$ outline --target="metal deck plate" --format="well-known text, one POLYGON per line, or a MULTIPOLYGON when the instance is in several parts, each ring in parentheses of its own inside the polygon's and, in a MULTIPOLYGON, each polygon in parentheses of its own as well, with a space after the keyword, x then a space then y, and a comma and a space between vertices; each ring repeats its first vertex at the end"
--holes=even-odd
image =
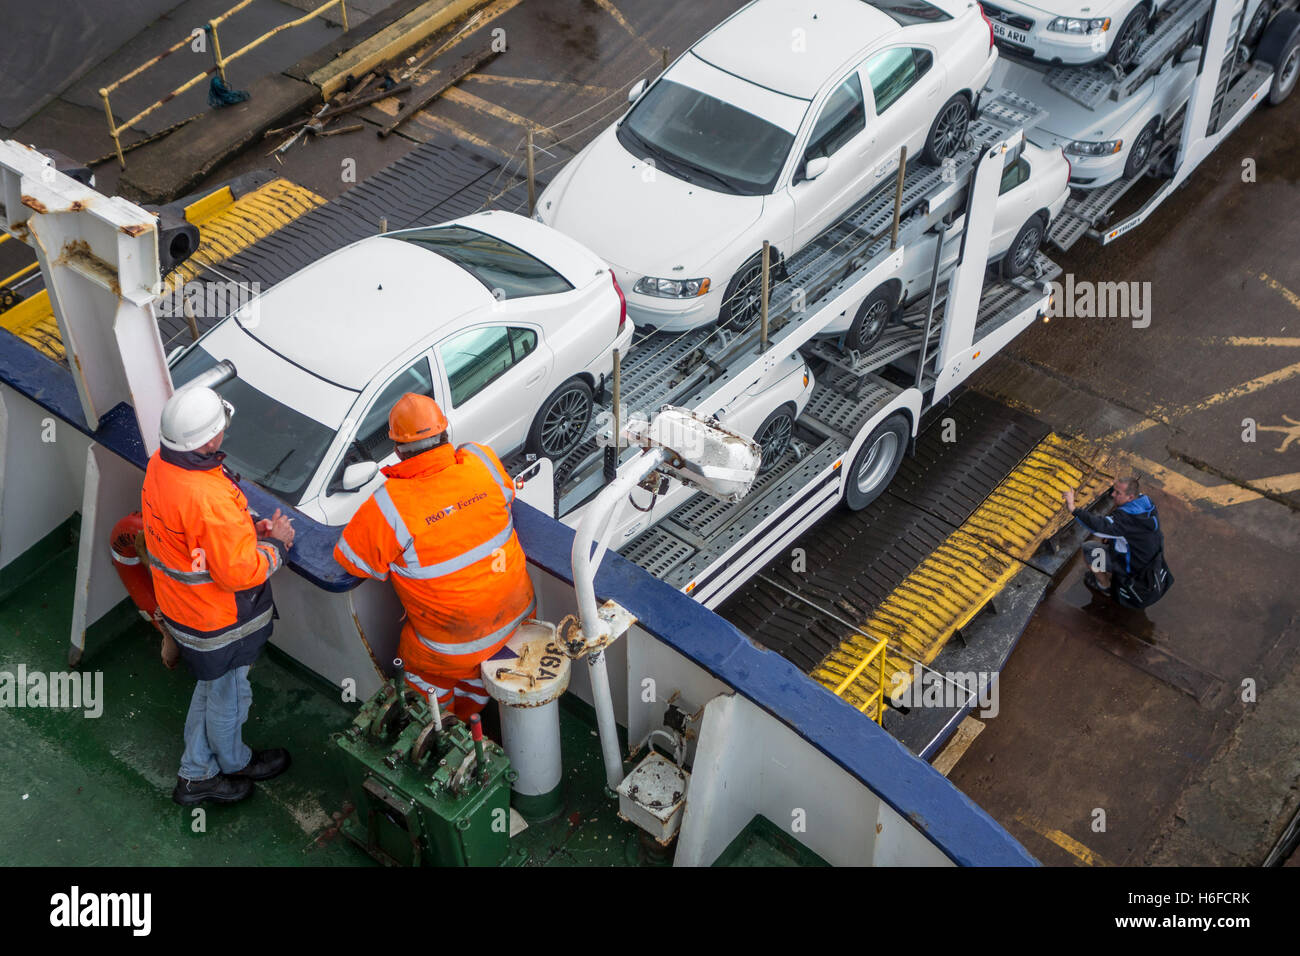
MULTIPOLYGON (((860 512, 834 511, 792 545, 805 550, 807 567, 801 575, 790 570, 788 557, 770 564, 762 574, 845 618, 861 621, 958 527, 1049 431, 1045 424, 975 393, 966 393, 934 420, 918 439, 916 457, 905 461, 890 488, 872 506, 860 512), (942 421, 946 416, 955 420, 957 441, 944 443, 942 421)), ((762 645, 776 650, 809 672, 841 643, 846 630, 756 576, 723 604, 719 611, 762 645)))

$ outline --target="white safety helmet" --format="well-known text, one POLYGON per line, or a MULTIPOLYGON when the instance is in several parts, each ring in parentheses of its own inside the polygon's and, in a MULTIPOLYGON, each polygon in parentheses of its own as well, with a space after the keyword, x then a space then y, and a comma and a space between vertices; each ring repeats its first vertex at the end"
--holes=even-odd
POLYGON ((225 430, 234 414, 234 408, 210 388, 199 386, 181 389, 173 394, 165 404, 161 415, 160 434, 162 444, 168 448, 177 451, 192 451, 201 447, 225 430))

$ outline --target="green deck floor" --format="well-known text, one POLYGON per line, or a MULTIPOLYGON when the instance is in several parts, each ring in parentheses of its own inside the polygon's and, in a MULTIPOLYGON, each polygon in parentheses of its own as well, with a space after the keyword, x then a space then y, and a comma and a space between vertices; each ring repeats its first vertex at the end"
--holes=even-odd
MULTIPOLYGON (((181 751, 181 728, 194 682, 185 670, 165 671, 158 658, 156 637, 149 626, 140 621, 110 639, 88 645, 81 671, 103 673, 103 714, 94 720, 75 710, 0 708, 0 864, 119 865, 373 865, 369 857, 336 832, 332 815, 342 809, 346 783, 327 737, 348 724, 354 711, 331 694, 328 688, 275 653, 265 653, 250 673, 254 699, 244 738, 254 747, 289 747, 295 764, 283 777, 258 785, 254 796, 239 805, 206 807, 206 832, 192 832, 192 813, 169 800, 181 751)), ((618 865, 638 863, 638 831, 616 817, 616 803, 604 796, 599 746, 590 712, 577 701, 561 712, 567 801, 564 815, 548 825, 530 828, 515 839, 513 862, 534 865, 618 865)), ((70 548, 0 604, 0 671, 65 671, 77 555, 70 548)))

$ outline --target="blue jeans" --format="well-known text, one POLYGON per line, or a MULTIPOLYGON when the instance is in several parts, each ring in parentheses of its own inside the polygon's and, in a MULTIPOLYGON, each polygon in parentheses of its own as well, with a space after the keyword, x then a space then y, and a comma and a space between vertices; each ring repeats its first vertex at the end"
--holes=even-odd
POLYGON ((215 680, 197 682, 184 727, 185 749, 179 772, 181 777, 193 781, 206 780, 220 773, 233 773, 247 767, 253 752, 242 740, 242 727, 247 719, 251 698, 251 687, 248 680, 249 665, 233 669, 215 680))

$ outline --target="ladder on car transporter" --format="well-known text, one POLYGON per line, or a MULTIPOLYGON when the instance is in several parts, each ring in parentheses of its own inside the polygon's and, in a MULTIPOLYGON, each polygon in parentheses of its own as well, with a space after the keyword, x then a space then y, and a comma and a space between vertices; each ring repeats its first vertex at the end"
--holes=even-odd
MULTIPOLYGON (((900 416, 914 437, 923 411, 944 397, 1029 324, 1048 312, 1048 284, 1060 270, 1043 255, 1036 258, 1032 277, 985 283, 993 217, 1004 165, 1018 154, 1025 129, 1043 116, 1036 106, 1012 92, 987 91, 970 131, 971 143, 947 170, 918 164, 908 169, 895 188, 875 191, 786 263, 786 276, 771 287, 767 349, 762 349, 759 324, 735 334, 711 326, 682 334, 652 333, 639 339, 622 368, 622 405, 648 411, 670 403, 708 414, 729 404, 795 351, 824 367, 786 455, 740 501, 726 502, 676 489, 653 497, 651 508, 613 546, 651 573, 714 608, 780 549, 839 502, 881 427, 900 416), (852 311, 878 286, 896 274, 906 246, 933 230, 941 231, 965 216, 961 261, 945 275, 933 272, 931 292, 866 354, 846 352, 831 341, 813 341, 832 320, 852 311), (897 245, 889 236, 897 207, 897 245)), ((600 436, 602 405, 580 448, 553 466, 555 514, 567 523, 576 523, 585 505, 608 482, 600 436)), ((529 499, 538 501, 528 484, 544 475, 545 465, 515 461, 529 499)), ((624 454, 619 473, 634 467, 635 449, 624 454)))
MULTIPOLYGON (((1200 38, 1200 64, 1190 99, 1165 125, 1161 133, 1162 142, 1139 172, 1092 191, 1074 193, 1048 233, 1051 243, 1062 250, 1069 250, 1084 234, 1106 245, 1140 225, 1261 102, 1268 98, 1274 84, 1275 67, 1257 56, 1270 30, 1285 29, 1289 21, 1279 16, 1292 5, 1284 1, 1259 31, 1255 50, 1243 45, 1254 24, 1245 22, 1246 0, 1187 0, 1172 6, 1139 48, 1135 65, 1122 77, 1106 64, 1080 68, 1058 67, 1046 70, 1045 83, 1090 109, 1124 99, 1200 38), (1149 174, 1166 178, 1163 184, 1138 210, 1114 225, 1109 225, 1120 199, 1149 174)), ((1295 70, 1293 47, 1286 47, 1277 66, 1295 70)))

